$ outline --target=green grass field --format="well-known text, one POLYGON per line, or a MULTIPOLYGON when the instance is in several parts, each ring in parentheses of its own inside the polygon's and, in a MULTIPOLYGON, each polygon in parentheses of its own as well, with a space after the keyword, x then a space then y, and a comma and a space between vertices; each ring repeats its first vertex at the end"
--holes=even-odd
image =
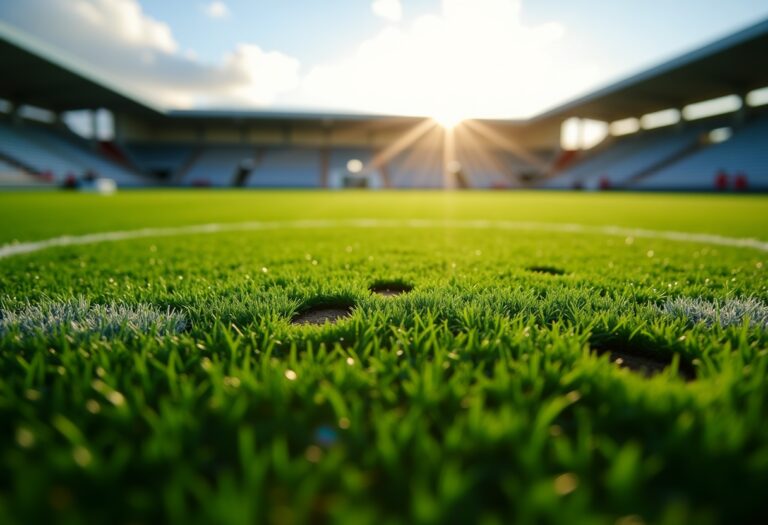
POLYGON ((521 193, 136 192, 111 196, 24 192, 0 194, 0 395, 0 523, 452 523, 515 524, 767 523, 768 513, 768 196, 521 193), (321 326, 292 323, 297 315, 326 306, 351 312, 349 316, 321 326), (374 285, 411 289, 393 297, 370 292, 374 285))

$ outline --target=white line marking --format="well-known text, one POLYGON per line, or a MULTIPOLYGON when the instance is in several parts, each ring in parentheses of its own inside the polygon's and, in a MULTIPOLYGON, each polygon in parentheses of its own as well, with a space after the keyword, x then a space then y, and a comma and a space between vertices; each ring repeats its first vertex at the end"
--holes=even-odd
POLYGON ((356 219, 352 220, 306 220, 263 222, 217 223, 176 227, 148 228, 57 237, 44 240, 0 245, 0 259, 36 252, 55 247, 75 246, 153 237, 163 237, 243 231, 340 227, 363 228, 455 228, 492 229, 602 235, 645 238, 753 249, 768 253, 768 242, 752 238, 739 238, 710 234, 652 230, 614 226, 591 226, 579 224, 473 220, 403 220, 356 219))

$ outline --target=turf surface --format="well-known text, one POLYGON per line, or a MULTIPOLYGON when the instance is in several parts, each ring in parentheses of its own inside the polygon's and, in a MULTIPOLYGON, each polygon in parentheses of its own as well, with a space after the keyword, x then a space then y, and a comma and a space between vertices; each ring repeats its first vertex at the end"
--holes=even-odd
POLYGON ((274 228, 158 236, 51 248, 0 260, 0 522, 283 523, 312 521, 350 523, 761 523, 768 520, 768 400, 767 253, 756 249, 583 230, 575 232, 495 227, 496 221, 532 221, 694 232, 768 240, 768 199, 761 197, 531 193, 337 193, 127 192, 111 197, 50 193, 0 194, 0 244, 116 230, 250 221, 281 222, 274 228), (316 308, 331 308, 351 314, 323 327, 292 322, 316 308), (428 219, 420 224, 385 222, 404 219, 428 219), (371 290, 400 290, 399 295, 374 294, 371 290), (326 220, 301 226, 285 221, 326 220))

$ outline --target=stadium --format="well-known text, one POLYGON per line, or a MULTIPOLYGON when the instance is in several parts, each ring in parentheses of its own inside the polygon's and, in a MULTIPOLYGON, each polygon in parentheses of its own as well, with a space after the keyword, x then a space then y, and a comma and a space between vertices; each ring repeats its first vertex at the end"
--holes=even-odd
POLYGON ((473 120, 451 123, 428 118, 382 115, 289 113, 255 111, 163 110, 119 90, 63 54, 6 25, 0 25, 3 111, 2 180, 4 185, 62 184, 66 178, 82 178, 87 172, 114 180, 120 187, 338 188, 342 187, 507 189, 536 188, 706 191, 765 191, 768 187, 768 126, 764 107, 768 102, 768 75, 764 58, 768 48, 768 21, 763 22, 526 120, 473 120), (77 135, 65 125, 65 113, 75 111, 89 113, 88 138, 77 135), (609 133, 596 145, 582 133, 586 121, 608 125, 609 133), (99 130, 98 112, 108 111, 110 129, 99 130), (563 146, 564 122, 572 136, 569 146, 563 146))
MULTIPOLYGON (((768 522, 768 226, 768 20, 746 15, 752 24, 520 117, 474 116, 457 106, 419 111, 337 110, 329 103, 302 109, 266 104, 173 106, 148 95, 156 84, 142 91, 71 51, 51 38, 25 29, 29 16, 21 3, 0 9, 0 523, 290 523, 753 524, 768 522)), ((426 14, 410 30, 428 35, 424 56, 403 28, 407 2, 376 0, 369 7, 382 21, 386 52, 404 43, 405 55, 370 66, 372 71, 416 57, 442 62, 435 38, 456 53, 475 44, 482 56, 464 56, 487 69, 482 31, 470 32, 479 44, 455 37, 459 27, 520 34, 533 41, 559 34, 551 25, 531 32, 492 15, 518 13, 514 0, 444 0, 442 15, 426 14)), ((132 0, 34 0, 72 41, 88 47, 86 22, 110 31, 100 9, 118 5, 126 21, 162 4, 132 0), (72 28, 61 13, 76 13, 84 25, 72 28)), ((187 89, 182 62, 161 62, 177 52, 160 24, 143 33, 126 22, 136 47, 153 39, 170 49, 162 57, 138 55, 136 64, 169 68, 173 92, 187 89)), ((247 2, 198 5, 207 25, 238 19, 247 2)), ((376 94, 404 85, 418 99, 421 62, 376 94)), ((473 99, 493 98, 474 77, 447 86, 473 99)), ((213 98, 217 88, 212 79, 227 63, 203 74, 202 93, 213 98)), ((513 72, 512 85, 523 80, 544 92, 543 80, 513 72)), ((250 51, 251 57, 291 64, 283 55, 250 51)), ((375 38, 360 46, 366 61, 377 48, 375 38)), ((248 5, 266 16, 286 8, 248 5)), ((213 28, 204 36, 188 28, 196 41, 215 40, 213 28)), ((532 72, 556 52, 535 56, 532 72)), ((297 50, 313 47, 291 33, 297 50)), ((343 37, 324 33, 314 45, 343 37)), ((307 30, 293 11, 289 21, 307 30)), ((118 66, 120 54, 104 52, 118 66)))

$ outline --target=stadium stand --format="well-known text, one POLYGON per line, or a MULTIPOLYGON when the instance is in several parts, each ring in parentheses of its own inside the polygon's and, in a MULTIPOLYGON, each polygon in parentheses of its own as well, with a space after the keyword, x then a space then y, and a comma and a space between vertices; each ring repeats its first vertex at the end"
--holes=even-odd
POLYGON ((59 182, 70 176, 80 177, 89 171, 99 176, 113 179, 119 184, 125 186, 135 186, 146 185, 147 181, 144 177, 101 156, 99 152, 88 148, 85 144, 78 144, 81 140, 75 136, 67 137, 65 131, 45 128, 31 124, 15 125, 0 121, 0 154, 13 160, 37 174, 50 174, 53 182, 59 182))
POLYGON ((89 145, 77 136, 64 130, 52 129, 44 129, 40 127, 27 127, 27 131, 31 140, 45 147, 48 151, 55 152, 63 158, 67 158, 79 168, 78 173, 91 172, 98 176, 111 179, 121 186, 145 186, 149 181, 142 175, 105 157, 102 153, 89 145))
POLYGON ((513 168, 503 154, 494 148, 485 150, 477 147, 472 142, 459 140, 463 137, 459 137, 456 146, 456 159, 458 163, 456 167, 461 169, 461 175, 466 183, 467 187, 480 189, 489 188, 497 188, 509 186, 513 177, 512 173, 513 168))
POLYGON ((0 159, 0 186, 33 186, 44 185, 45 181, 28 173, 22 169, 7 162, 0 159))
POLYGON ((82 167, 50 150, 46 145, 39 142, 34 135, 30 135, 24 126, 13 126, 0 121, 0 152, 4 156, 11 159, 37 173, 49 173, 56 182, 62 180, 69 174, 80 174, 82 167))
POLYGON ((261 152, 255 160, 255 164, 246 184, 247 187, 258 188, 280 187, 289 188, 315 188, 320 187, 321 161, 321 155, 319 149, 311 148, 271 148, 261 152))
POLYGON ((417 188, 509 188, 669 190, 713 190, 768 191, 768 123, 753 94, 768 85, 768 24, 766 20, 525 120, 478 120, 456 126, 452 149, 448 146, 450 133, 428 118, 390 115, 321 114, 236 110, 167 110, 141 99, 77 60, 0 21, 0 155, 3 184, 38 184, 46 173, 56 183, 91 172, 114 180, 121 186, 163 185, 268 188, 368 187, 417 188), (562 122, 571 119, 613 123, 630 117, 638 120, 665 109, 683 113, 691 105, 725 96, 738 99, 742 107, 730 113, 610 138, 591 150, 565 150, 560 143, 562 122), (59 122, 68 111, 108 110, 112 115, 114 141, 104 144, 79 138, 65 129, 32 121, 20 109, 40 108, 59 122), (723 142, 701 140, 715 126, 731 128, 734 136, 723 142), (357 174, 350 173, 346 164, 354 158, 367 166, 357 174), (380 152, 388 152, 376 166, 368 165, 380 152), (17 64, 24 64, 24 75, 17 74, 17 64))
MULTIPOLYGON (((203 147, 181 144, 162 145, 149 143, 129 144, 128 149, 136 164, 146 171, 166 177, 182 185, 217 186, 228 186, 233 182, 236 172, 243 161, 249 161, 253 164, 243 186, 255 188, 262 187, 315 188, 321 186, 323 148, 264 147, 235 145, 222 145, 203 147)), ((344 177, 349 175, 346 164, 354 158, 367 165, 373 157, 371 148, 357 148, 342 147, 327 149, 328 161, 329 187, 343 187, 344 177)), ((374 187, 383 186, 377 175, 374 187)))
POLYGON ((535 127, 572 118, 593 120, 611 123, 632 117, 640 120, 656 112, 671 109, 680 111, 685 118, 685 108, 722 97, 736 98, 742 108, 702 120, 682 120, 670 127, 644 130, 634 134, 611 138, 591 150, 555 155, 553 159, 569 159, 549 173, 549 179, 540 186, 545 188, 624 189, 651 190, 713 190, 715 174, 721 169, 747 173, 749 190, 764 191, 765 187, 761 182, 761 164, 768 137, 760 126, 741 128, 741 123, 755 118, 761 110, 750 95, 768 85, 768 70, 765 66, 765 58, 768 54, 768 19, 707 45, 555 108, 530 120, 529 125, 535 127), (710 144, 699 141, 711 128, 720 126, 730 127, 737 131, 732 139, 721 144, 710 144))
POLYGON ((547 184, 551 188, 566 188, 600 189, 601 186, 613 188, 622 188, 632 179, 652 167, 674 158, 693 152, 699 145, 699 137, 703 129, 700 125, 684 129, 665 129, 642 132, 623 139, 614 140, 590 153, 584 159, 562 173, 560 177, 547 184))
POLYGON ((710 145, 683 159, 670 165, 635 183, 631 187, 635 189, 664 190, 717 190, 716 178, 721 171, 728 177, 727 189, 768 191, 768 116, 763 116, 741 127, 735 128, 732 136, 726 141, 710 145), (743 182, 736 182, 739 177, 743 178, 743 182))
POLYGON ((414 147, 394 157, 388 164, 390 184, 393 188, 410 189, 431 189, 443 187, 443 178, 442 155, 440 148, 430 147, 414 147))
POLYGON ((474 152, 463 152, 459 150, 457 156, 458 163, 467 188, 480 189, 494 189, 515 187, 520 185, 518 176, 521 166, 500 152, 494 151, 479 155, 474 152))
MULTIPOLYGON (((357 160, 365 165, 369 165, 374 157, 373 151, 369 148, 334 148, 328 153, 329 157, 329 175, 328 186, 332 188, 339 188, 349 185, 348 178, 357 176, 354 174, 350 173, 347 166, 350 161, 357 160)), ((389 185, 388 174, 382 175, 381 170, 376 170, 375 173, 365 174, 366 178, 365 182, 361 184, 365 187, 372 188, 386 187, 389 185)))
MULTIPOLYGON (((508 151, 498 151, 496 155, 502 168, 501 172, 495 172, 495 176, 489 187, 492 188, 517 188, 524 187, 539 176, 540 168, 520 158, 514 154, 508 151)), ((538 163, 542 165, 546 164, 545 159, 540 159, 535 155, 531 155, 538 163)))
POLYGON ((126 145, 125 150, 134 165, 143 172, 164 181, 172 181, 183 176, 183 167, 191 165, 194 161, 194 156, 199 153, 199 148, 184 144, 153 143, 132 143, 126 145))
POLYGON ((182 176, 178 183, 185 186, 196 186, 229 187, 233 185, 237 169, 243 161, 254 157, 255 151, 253 147, 241 146, 217 146, 213 147, 207 147, 197 154, 195 160, 182 176))

